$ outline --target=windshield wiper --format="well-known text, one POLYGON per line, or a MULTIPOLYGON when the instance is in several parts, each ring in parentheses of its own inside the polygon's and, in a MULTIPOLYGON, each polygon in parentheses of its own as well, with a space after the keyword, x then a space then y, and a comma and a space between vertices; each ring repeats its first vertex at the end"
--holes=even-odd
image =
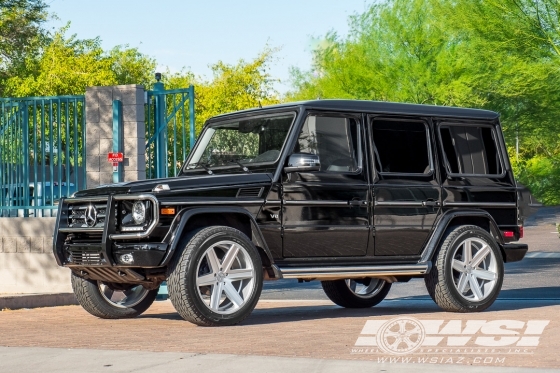
POLYGON ((233 163, 239 165, 244 172, 248 173, 252 173, 245 165, 237 160, 229 160, 231 161, 227 161, 227 163, 233 163))
POLYGON ((209 166, 211 165, 201 162, 197 162, 195 163, 190 163, 186 166, 194 166, 195 168, 199 166, 206 170, 209 175, 213 174, 213 172, 209 166))

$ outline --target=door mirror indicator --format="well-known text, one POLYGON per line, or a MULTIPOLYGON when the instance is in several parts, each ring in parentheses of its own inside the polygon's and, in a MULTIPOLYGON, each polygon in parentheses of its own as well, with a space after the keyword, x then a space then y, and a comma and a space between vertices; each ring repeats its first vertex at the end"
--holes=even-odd
POLYGON ((283 168, 286 173, 297 172, 301 172, 320 171, 320 161, 319 156, 315 154, 303 153, 293 153, 288 159, 287 166, 283 168))

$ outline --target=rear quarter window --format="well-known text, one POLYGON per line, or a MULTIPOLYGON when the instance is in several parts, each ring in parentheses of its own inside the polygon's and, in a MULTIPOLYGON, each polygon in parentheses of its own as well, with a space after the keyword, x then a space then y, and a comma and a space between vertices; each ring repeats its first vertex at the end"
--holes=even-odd
POLYGON ((503 175, 503 165, 497 145, 495 128, 489 125, 466 125, 444 124, 439 127, 441 147, 443 151, 446 165, 450 174, 465 175, 503 175))

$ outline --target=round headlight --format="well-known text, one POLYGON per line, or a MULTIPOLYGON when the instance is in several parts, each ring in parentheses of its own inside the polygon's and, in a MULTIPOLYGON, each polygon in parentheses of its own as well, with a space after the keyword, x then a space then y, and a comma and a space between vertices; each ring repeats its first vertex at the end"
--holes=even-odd
POLYGON ((143 202, 139 201, 136 201, 133 205, 132 211, 132 215, 133 219, 136 224, 141 224, 145 222, 146 218, 146 206, 143 202))

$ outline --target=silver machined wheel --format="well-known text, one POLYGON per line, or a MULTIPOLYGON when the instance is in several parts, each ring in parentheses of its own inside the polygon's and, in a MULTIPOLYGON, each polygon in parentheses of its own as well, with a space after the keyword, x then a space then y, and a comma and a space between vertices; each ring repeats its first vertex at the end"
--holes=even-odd
POLYGON ((143 301, 148 295, 150 291, 146 289, 140 285, 132 287, 126 290, 113 290, 108 286, 102 282, 98 282, 98 287, 102 297, 109 303, 114 306, 120 308, 124 309, 133 307, 137 305, 143 301))
POLYGON ((370 278, 361 282, 357 282, 352 279, 346 279, 345 282, 347 286, 352 293, 358 297, 365 299, 375 297, 383 288, 385 281, 380 279, 370 278))
POLYGON ((197 270, 196 285, 200 299, 213 312, 224 315, 233 313, 240 309, 251 297, 255 289, 255 270, 254 265, 246 249, 234 241, 219 241, 207 249, 197 264, 197 270))
POLYGON ((457 290, 462 297, 470 301, 481 301, 487 298, 491 294, 495 287, 498 279, 498 268, 497 259, 493 251, 485 241, 479 238, 470 237, 466 239, 457 246, 452 257, 453 282, 457 290))

